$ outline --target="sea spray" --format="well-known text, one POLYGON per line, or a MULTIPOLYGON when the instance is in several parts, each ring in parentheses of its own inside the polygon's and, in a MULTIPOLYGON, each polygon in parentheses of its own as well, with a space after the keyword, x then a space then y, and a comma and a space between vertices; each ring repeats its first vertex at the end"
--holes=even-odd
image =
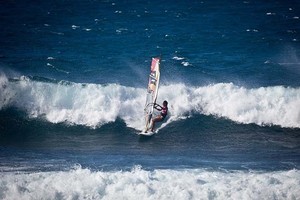
MULTIPOLYGON (((65 122, 71 124, 84 125, 94 128, 110 122, 114 122, 119 117, 130 127, 140 130, 143 126, 143 108, 145 101, 146 89, 142 88, 136 88, 114 84, 101 85, 97 84, 86 84, 67 82, 53 82, 37 81, 25 76, 13 81, 8 81, 5 76, 1 76, 1 97, 0 108, 11 106, 25 111, 32 117, 37 117, 44 116, 46 120, 55 123, 65 122)), ((157 103, 161 103, 164 100, 168 100, 170 107, 170 118, 166 123, 178 120, 196 113, 227 118, 236 122, 245 124, 254 123, 260 125, 278 125, 282 127, 296 128, 300 128, 300 88, 295 88, 280 86, 275 86, 255 88, 246 88, 235 85, 231 83, 220 83, 198 87, 194 86, 190 87, 180 83, 175 84, 161 85, 157 103)))

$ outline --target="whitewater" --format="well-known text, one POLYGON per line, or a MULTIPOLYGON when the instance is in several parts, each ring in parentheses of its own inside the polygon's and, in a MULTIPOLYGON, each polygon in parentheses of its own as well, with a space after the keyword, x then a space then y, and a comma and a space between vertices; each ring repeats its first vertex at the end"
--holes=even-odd
POLYGON ((155 170, 151 171, 142 169, 141 166, 135 166, 132 170, 126 171, 92 171, 89 169, 84 169, 80 166, 76 166, 69 171, 49 172, 21 173, 0 173, 0 198, 3 199, 218 199, 287 199, 294 200, 299 198, 300 194, 299 188, 300 180, 300 175, 299 170, 295 170, 268 172, 250 171, 252 172, 234 171, 214 171, 202 169, 166 170, 155 170))
MULTIPOLYGON (((8 79, 4 73, 0 77, 0 109, 14 107, 27 112, 29 117, 41 117, 52 123, 64 123, 87 126, 93 128, 99 127, 110 122, 114 122, 117 118, 121 118, 130 127, 139 130, 143 128, 142 110, 145 101, 146 91, 144 88, 137 88, 115 84, 96 84, 78 83, 63 81, 57 81, 48 79, 38 80, 25 76, 8 79)), ((211 115, 229 119, 237 123, 248 124, 253 123, 262 126, 268 126, 275 125, 286 128, 300 128, 300 88, 296 88, 280 86, 274 86, 254 88, 247 88, 229 83, 219 83, 202 86, 191 86, 180 83, 173 83, 175 84, 162 85, 159 90, 160 94, 157 103, 168 100, 170 104, 170 117, 166 124, 189 117, 195 114, 211 115)))

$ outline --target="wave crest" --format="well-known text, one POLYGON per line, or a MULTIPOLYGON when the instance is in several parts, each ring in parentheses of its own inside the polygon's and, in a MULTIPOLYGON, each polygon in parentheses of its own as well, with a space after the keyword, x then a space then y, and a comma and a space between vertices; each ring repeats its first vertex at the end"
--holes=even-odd
POLYGON ((260 125, 279 125, 283 127, 300 127, 300 89, 298 89, 280 86, 268 87, 264 87, 253 89, 248 89, 236 86, 231 83, 227 84, 218 84, 195 89, 193 93, 195 96, 193 103, 195 108, 197 107, 201 109, 204 114, 211 114, 228 118, 241 123, 254 123, 260 125))
MULTIPOLYGON (((31 117, 36 117, 43 116, 49 121, 53 123, 67 122, 68 123, 89 126, 94 128, 110 122, 115 121, 117 117, 123 119, 128 126, 139 130, 143 128, 143 109, 145 101, 146 89, 122 86, 117 84, 110 84, 104 85, 57 82, 37 81, 24 76, 13 80, 8 80, 4 75, 0 75, 0 109, 12 106, 28 112, 31 117)), ((237 86, 231 83, 219 83, 217 84, 199 87, 189 87, 183 84, 171 84, 161 86, 158 101, 160 104, 164 99, 169 100, 171 116, 167 123, 190 115, 194 112, 207 115, 213 115, 226 118, 241 123, 254 123, 260 125, 278 125, 282 127, 300 127, 300 88, 294 88, 279 86, 248 89, 237 86)))

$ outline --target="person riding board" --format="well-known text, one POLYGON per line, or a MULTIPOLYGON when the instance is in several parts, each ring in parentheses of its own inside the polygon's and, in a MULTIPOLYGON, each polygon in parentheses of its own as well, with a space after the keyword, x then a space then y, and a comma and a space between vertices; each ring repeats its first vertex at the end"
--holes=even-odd
POLYGON ((152 124, 151 131, 153 132, 155 125, 156 122, 160 122, 164 120, 168 113, 168 103, 166 100, 163 102, 163 106, 159 106, 161 105, 155 103, 154 106, 155 109, 159 111, 161 111, 160 116, 159 114, 156 118, 152 119, 152 124))

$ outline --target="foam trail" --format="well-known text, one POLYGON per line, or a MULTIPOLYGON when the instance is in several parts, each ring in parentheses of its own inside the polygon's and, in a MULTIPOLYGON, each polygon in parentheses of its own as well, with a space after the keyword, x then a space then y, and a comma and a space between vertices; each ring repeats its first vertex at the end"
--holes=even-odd
POLYGON ((103 199, 217 199, 297 199, 300 195, 299 185, 300 183, 300 174, 299 170, 280 171, 272 172, 252 172, 234 171, 228 172, 208 171, 203 169, 171 170, 162 170, 146 171, 137 166, 130 171, 122 171, 110 172, 99 171, 93 172, 88 169, 77 168, 69 171, 51 172, 21 173, 4 173, 0 174, 0 198, 3 199, 103 199))
MULTIPOLYGON (((115 121, 117 117, 123 119, 128 126, 140 130, 143 128, 143 109, 145 101, 146 89, 140 88, 127 87, 116 84, 101 85, 64 82, 53 83, 36 81, 24 76, 14 80, 8 80, 3 74, 0 78, 0 109, 7 107, 16 107, 29 113, 30 117, 37 117, 42 116, 52 123, 58 123, 63 122, 88 126, 95 128, 104 124, 115 121)), ((160 87, 159 97, 157 102, 161 104, 164 99, 169 100, 171 116, 164 126, 173 121, 189 116, 195 112, 201 114, 218 116, 227 118, 240 123, 254 123, 260 125, 278 125, 282 127, 300 127, 300 88, 293 88, 280 86, 249 89, 237 86, 231 83, 219 83, 217 84, 199 87, 189 87, 183 84, 171 84, 160 87)))

